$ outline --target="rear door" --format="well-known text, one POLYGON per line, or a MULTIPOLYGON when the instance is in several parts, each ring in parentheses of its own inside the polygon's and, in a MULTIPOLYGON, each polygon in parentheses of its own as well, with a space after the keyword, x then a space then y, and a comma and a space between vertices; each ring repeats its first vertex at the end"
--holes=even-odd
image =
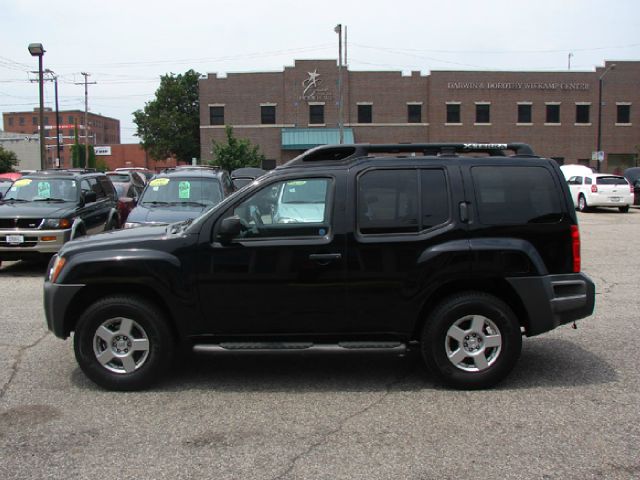
POLYGON ((351 332, 383 337, 403 336, 412 331, 426 297, 443 282, 468 276, 470 265, 466 240, 466 225, 460 221, 459 205, 464 199, 459 168, 453 159, 439 161, 406 160, 398 167, 399 159, 379 160, 375 163, 352 168, 348 208, 351 224, 347 245, 348 253, 349 313, 353 321, 351 332))

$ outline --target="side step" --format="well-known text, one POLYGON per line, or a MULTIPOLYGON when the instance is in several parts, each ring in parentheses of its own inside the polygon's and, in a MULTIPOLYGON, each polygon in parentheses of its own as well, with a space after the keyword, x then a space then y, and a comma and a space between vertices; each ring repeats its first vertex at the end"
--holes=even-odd
POLYGON ((314 353, 367 353, 371 352, 380 353, 389 353, 404 354, 407 350, 407 345, 401 342, 371 341, 352 341, 348 342, 341 342, 334 344, 315 344, 311 342, 225 342, 218 344, 195 344, 192 350, 197 353, 314 353))

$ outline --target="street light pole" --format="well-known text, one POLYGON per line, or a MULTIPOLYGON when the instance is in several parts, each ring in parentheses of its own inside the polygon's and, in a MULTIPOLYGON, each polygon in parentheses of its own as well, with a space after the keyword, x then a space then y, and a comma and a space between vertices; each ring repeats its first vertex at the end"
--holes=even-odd
POLYGON ((344 134, 343 111, 343 96, 342 89, 343 91, 342 80, 342 25, 338 24, 334 30, 339 36, 339 52, 338 75, 338 116, 339 138, 339 143, 342 144, 344 143, 344 134))
POLYGON ((42 170, 46 169, 46 153, 44 123, 44 102, 43 79, 43 56, 45 52, 42 43, 32 43, 27 47, 32 56, 37 56, 39 60, 39 124, 40 158, 40 167, 42 170))
MULTIPOLYGON (((600 155, 601 148, 602 132, 602 104, 603 80, 606 75, 610 71, 615 68, 616 64, 611 64, 602 74, 599 78, 598 101, 598 115, 597 136, 596 149, 597 153, 596 155, 600 155)), ((601 162, 598 157, 597 162, 597 171, 600 172, 601 170, 601 162)))

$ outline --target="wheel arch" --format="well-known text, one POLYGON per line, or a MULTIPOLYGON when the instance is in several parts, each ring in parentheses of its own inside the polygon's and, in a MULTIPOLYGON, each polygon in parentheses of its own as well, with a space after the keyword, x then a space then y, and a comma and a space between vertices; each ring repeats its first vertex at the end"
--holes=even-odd
POLYGON ((497 278, 482 278, 478 279, 465 279, 452 281, 441 285, 428 296, 419 312, 419 317, 416 321, 411 336, 411 340, 418 340, 425 323, 429 321, 430 314, 446 298, 455 294, 460 294, 466 292, 479 292, 492 295, 506 303, 513 311, 521 327, 526 331, 529 329, 529 317, 526 309, 522 301, 517 293, 510 284, 503 279, 497 278))
POLYGON ((149 286, 138 284, 124 284, 96 285, 87 285, 77 294, 66 313, 64 321, 64 331, 67 336, 75 329, 78 321, 83 312, 91 305, 97 301, 105 297, 121 295, 126 296, 134 296, 140 298, 156 305, 161 311, 165 313, 168 324, 172 334, 178 339, 184 338, 185 332, 181 331, 169 305, 159 293, 149 286))

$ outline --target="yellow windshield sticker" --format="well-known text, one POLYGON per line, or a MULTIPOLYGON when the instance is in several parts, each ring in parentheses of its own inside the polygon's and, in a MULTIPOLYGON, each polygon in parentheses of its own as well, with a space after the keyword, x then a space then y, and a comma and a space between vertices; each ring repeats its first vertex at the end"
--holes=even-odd
POLYGON ((27 185, 31 184, 32 180, 30 179, 20 179, 16 181, 15 180, 14 186, 19 187, 27 186, 27 185))
POLYGON ((150 186, 154 187, 165 186, 170 183, 170 179, 168 178, 159 178, 151 180, 150 185, 150 186))
POLYGON ((38 182, 37 186, 38 192, 38 197, 43 198, 50 198, 51 196, 51 187, 49 182, 38 182))
POLYGON ((188 181, 183 181, 179 182, 179 198, 182 199, 189 199, 190 197, 190 182, 188 181))

